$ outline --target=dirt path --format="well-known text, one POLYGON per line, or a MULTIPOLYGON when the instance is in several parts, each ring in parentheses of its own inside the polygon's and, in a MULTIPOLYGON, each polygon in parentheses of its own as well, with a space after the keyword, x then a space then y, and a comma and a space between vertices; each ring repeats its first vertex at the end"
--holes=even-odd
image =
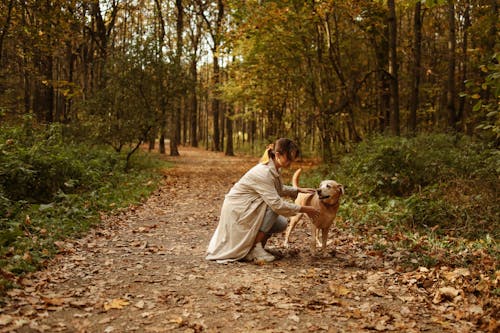
POLYGON ((429 276, 426 271, 402 272, 393 260, 399 253, 381 256, 373 253, 362 240, 338 230, 334 233, 330 246, 336 248, 336 254, 314 258, 307 249, 305 228, 296 231, 292 248, 286 251, 280 247, 282 236, 275 238, 270 245, 283 256, 279 261, 262 266, 245 263, 222 265, 204 260, 204 252, 217 223, 219 211, 224 195, 235 181, 257 161, 247 158, 227 158, 222 154, 181 147, 181 157, 173 159, 178 167, 168 170, 165 184, 141 206, 104 219, 103 226, 90 232, 85 238, 60 244, 63 251, 49 268, 24 279, 22 289, 11 290, 12 304, 0 312, 0 330, 20 332, 302 332, 315 331, 344 332, 392 331, 401 332, 465 332, 478 330, 465 317, 458 318, 452 305, 434 302, 435 295, 429 294, 422 285, 429 276))

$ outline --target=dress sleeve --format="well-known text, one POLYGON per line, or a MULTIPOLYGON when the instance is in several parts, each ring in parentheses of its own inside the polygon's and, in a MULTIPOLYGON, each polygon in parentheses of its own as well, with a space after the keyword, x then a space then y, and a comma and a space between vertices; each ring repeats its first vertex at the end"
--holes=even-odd
POLYGON ((298 189, 292 186, 283 185, 282 190, 284 195, 294 199, 297 197, 298 193, 298 189))
MULTIPOLYGON (((255 191, 259 194, 265 203, 276 213, 280 215, 287 216, 292 216, 298 213, 301 207, 296 204, 285 200, 281 197, 276 189, 273 175, 268 170, 267 172, 255 174, 253 176, 253 183, 255 191)), ((286 186, 288 188, 285 193, 297 193, 296 188, 295 190, 289 189, 292 187, 286 186)))

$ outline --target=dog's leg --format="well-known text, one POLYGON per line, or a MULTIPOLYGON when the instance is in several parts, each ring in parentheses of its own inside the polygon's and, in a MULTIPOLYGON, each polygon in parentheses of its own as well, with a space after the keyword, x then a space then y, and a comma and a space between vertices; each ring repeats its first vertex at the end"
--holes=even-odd
POLYGON ((327 243, 328 238, 329 228, 320 229, 322 230, 322 241, 321 252, 324 253, 326 249, 327 243))
POLYGON ((319 248, 321 248, 322 244, 322 240, 320 236, 320 230, 322 233, 322 229, 317 228, 316 231, 315 239, 316 243, 316 247, 319 248))
POLYGON ((284 244, 283 244, 285 248, 288 248, 289 246, 289 238, 291 233, 301 218, 302 218, 303 214, 298 214, 290 218, 289 224, 287 227, 285 235, 284 244))
POLYGON ((311 225, 311 236, 310 249, 312 254, 314 254, 316 253, 317 245, 317 239, 319 231, 319 230, 312 222, 311 225))

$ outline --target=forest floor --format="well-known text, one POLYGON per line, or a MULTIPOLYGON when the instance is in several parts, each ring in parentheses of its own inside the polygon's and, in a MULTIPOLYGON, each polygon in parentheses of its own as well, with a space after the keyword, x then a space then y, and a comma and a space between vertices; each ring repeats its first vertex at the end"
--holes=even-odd
POLYGON ((415 332, 476 332, 496 330, 496 322, 480 323, 484 310, 478 301, 456 302, 464 295, 459 282, 468 274, 467 269, 402 269, 397 261, 400 253, 375 253, 365 239, 341 229, 333 230, 329 246, 333 251, 324 256, 312 255, 308 249, 308 228, 298 227, 294 232, 291 248, 282 248, 283 235, 273 238, 268 245, 281 257, 277 261, 263 265, 241 262, 222 264, 206 261, 204 257, 209 240, 218 223, 218 215, 225 193, 257 160, 249 157, 227 157, 223 154, 179 146, 181 157, 165 157, 176 164, 174 168, 166 170, 164 182, 156 192, 142 204, 102 218, 102 225, 93 229, 84 238, 57 243, 61 251, 45 270, 28 275, 19 281, 19 287, 9 291, 9 301, 0 312, 0 332, 293 332, 365 332, 376 331, 415 332), (443 280, 437 289, 437 280, 443 280))

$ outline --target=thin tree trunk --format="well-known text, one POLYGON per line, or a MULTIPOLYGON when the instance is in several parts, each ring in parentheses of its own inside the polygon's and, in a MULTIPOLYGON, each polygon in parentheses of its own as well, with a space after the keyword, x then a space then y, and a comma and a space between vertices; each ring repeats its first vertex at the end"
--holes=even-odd
POLYGON ((220 151, 220 129, 219 125, 220 103, 217 90, 220 82, 219 74, 220 75, 218 56, 214 55, 213 58, 213 80, 214 84, 213 88, 214 90, 212 98, 213 123, 213 145, 215 151, 220 151))
POLYGON ((448 127, 453 130, 457 130, 457 119, 455 101, 456 91, 455 78, 456 56, 455 54, 456 50, 455 8, 454 4, 454 0, 448 0, 448 71, 447 84, 446 103, 446 107, 448 115, 448 127))
MULTIPOLYGON (((159 140, 159 150, 160 154, 166 154, 166 147, 165 143, 166 137, 166 121, 167 113, 166 111, 167 105, 166 97, 164 93, 162 95, 161 91, 169 89, 165 89, 165 79, 163 76, 163 70, 159 70, 158 77, 157 90, 160 91, 161 96, 159 98, 160 117, 159 132, 160 135, 159 140)), ((161 0, 155 0, 157 14, 158 16, 158 22, 160 25, 158 38, 158 42, 157 59, 160 69, 163 69, 163 60, 162 51, 161 51, 164 46, 165 32, 165 22, 162 13, 162 7, 161 0)))
POLYGON ((421 64, 422 23, 421 2, 417 1, 415 5, 414 12, 414 30, 413 53, 413 72, 411 92, 410 103, 409 132, 413 135, 415 135, 417 130, 417 111, 419 107, 419 94, 420 86, 421 64))
POLYGON ((233 141, 233 123, 232 116, 234 112, 233 111, 232 107, 231 106, 227 108, 226 127, 227 142, 226 146, 225 155, 228 156, 234 156, 233 141))
MULTIPOLYGON (((176 34, 177 42, 176 46, 175 67, 176 74, 174 77, 178 85, 184 86, 182 73, 181 62, 183 43, 183 18, 184 10, 182 0, 176 0, 177 15, 176 34)), ((180 95, 183 94, 183 89, 181 88, 175 101, 173 112, 170 140, 170 156, 179 156, 178 145, 180 141, 181 121, 181 105, 182 99, 180 95)))
POLYGON ((3 48, 5 36, 6 36, 9 29, 12 16, 12 12, 14 5, 14 0, 10 0, 8 4, 8 7, 7 12, 5 16, 5 22, 2 28, 0 36, 0 66, 4 67, 3 66, 2 59, 3 52, 3 48))
POLYGON ((400 136, 400 121, 399 98, 399 90, 398 86, 399 82, 398 73, 397 44, 397 25, 395 5, 395 0, 388 0, 389 15, 388 19, 389 31, 389 39, 390 65, 389 69, 391 76, 391 82, 390 87, 392 100, 391 109, 391 131, 393 135, 400 136))
MULTIPOLYGON (((460 82, 460 91, 466 91, 467 69, 468 57, 467 53, 468 43, 468 32, 470 25, 470 1, 466 0, 465 4, 465 10, 463 16, 464 16, 463 35, 462 52, 461 67, 460 71, 461 75, 460 82)), ((465 97, 460 97, 459 101, 458 112, 457 116, 460 124, 460 131, 467 131, 466 125, 465 112, 465 97)))
POLYGON ((198 102, 197 91, 196 87, 198 78, 197 71, 197 62, 195 56, 191 63, 191 93, 190 118, 190 143, 192 147, 198 147, 198 102))

